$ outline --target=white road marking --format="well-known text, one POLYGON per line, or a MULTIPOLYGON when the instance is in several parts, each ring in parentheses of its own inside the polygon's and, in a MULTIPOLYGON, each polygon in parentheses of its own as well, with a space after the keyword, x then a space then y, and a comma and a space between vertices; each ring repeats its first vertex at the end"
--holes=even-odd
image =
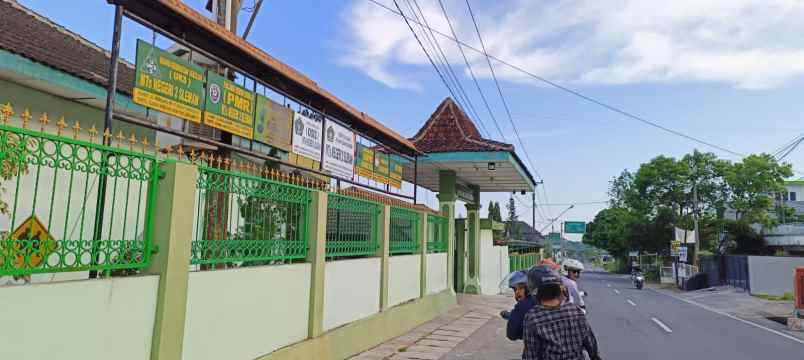
POLYGON ((629 304, 633 306, 637 306, 636 303, 635 304, 632 300, 628 299, 627 300, 627 301, 629 304))
POLYGON ((767 331, 788 339, 799 343, 804 344, 804 340, 798 338, 781 332, 741 318, 735 316, 699 303, 662 292, 656 292, 670 297, 692 305, 697 306, 701 308, 709 311, 732 319, 767 331))
POLYGON ((616 294, 620 294, 620 291, 616 289, 614 289, 614 291, 616 294))
POLYGON ((668 333, 672 333, 673 332, 672 329, 671 329, 659 320, 657 318, 653 317, 651 320, 668 333))

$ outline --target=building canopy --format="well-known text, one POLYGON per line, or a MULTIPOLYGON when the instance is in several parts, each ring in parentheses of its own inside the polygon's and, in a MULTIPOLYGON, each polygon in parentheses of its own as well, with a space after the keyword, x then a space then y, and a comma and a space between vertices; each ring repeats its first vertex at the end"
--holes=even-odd
MULTIPOLYGON (((472 187, 476 186, 480 192, 498 192, 531 191, 535 188, 535 180, 527 168, 515 152, 514 145, 483 138, 478 130, 469 118, 451 98, 446 98, 411 140, 418 150, 425 154, 418 158, 417 181, 419 185, 432 191, 439 191, 439 170, 451 170, 455 172, 458 186, 472 187)), ((414 164, 410 163, 405 165, 405 179, 413 182, 414 164)))

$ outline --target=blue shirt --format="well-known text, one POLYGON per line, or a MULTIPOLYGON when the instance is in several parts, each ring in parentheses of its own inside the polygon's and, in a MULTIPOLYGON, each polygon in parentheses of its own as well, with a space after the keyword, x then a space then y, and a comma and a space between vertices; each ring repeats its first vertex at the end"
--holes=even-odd
POLYGON ((507 325, 507 337, 511 340, 516 340, 523 339, 524 320, 525 316, 536 304, 535 299, 531 296, 526 296, 525 298, 517 302, 510 314, 507 325))

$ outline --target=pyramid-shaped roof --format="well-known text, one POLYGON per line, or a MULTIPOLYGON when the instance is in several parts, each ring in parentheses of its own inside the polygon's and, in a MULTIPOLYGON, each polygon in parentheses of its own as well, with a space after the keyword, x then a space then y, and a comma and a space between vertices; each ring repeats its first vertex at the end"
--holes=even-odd
POLYGON ((446 97, 424 125, 411 140, 419 151, 426 153, 503 151, 514 152, 514 145, 508 144, 483 138, 471 119, 465 114, 451 98, 446 97))

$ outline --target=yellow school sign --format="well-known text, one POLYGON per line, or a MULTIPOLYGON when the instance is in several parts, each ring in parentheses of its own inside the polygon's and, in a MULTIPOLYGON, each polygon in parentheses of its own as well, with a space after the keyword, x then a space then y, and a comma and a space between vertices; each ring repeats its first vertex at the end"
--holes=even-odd
POLYGON ((58 245, 56 241, 50 234, 46 228, 36 216, 31 216, 20 225, 11 235, 10 240, 10 247, 6 250, 13 260, 12 264, 14 268, 33 268, 39 266, 51 253, 57 249, 58 245))

